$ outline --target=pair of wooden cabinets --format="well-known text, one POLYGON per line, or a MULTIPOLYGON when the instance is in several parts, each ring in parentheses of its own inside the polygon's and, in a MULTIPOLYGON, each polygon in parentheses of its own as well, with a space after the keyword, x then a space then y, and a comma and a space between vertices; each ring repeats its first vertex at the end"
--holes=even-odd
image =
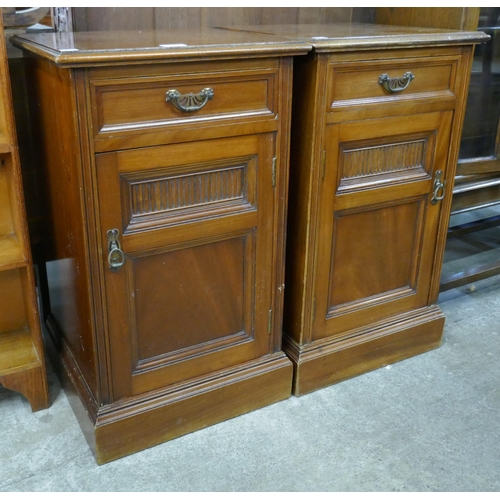
POLYGON ((35 119, 39 121, 41 164, 47 197, 47 279, 50 302, 49 328, 61 352, 61 360, 89 416, 81 420, 99 464, 290 396, 294 380, 296 395, 439 345, 444 320, 435 303, 450 200, 445 194, 445 183, 451 184, 473 45, 481 35, 412 30, 392 31, 388 27, 329 27, 329 33, 265 34, 213 29, 198 33, 70 34, 14 37, 14 44, 26 50, 35 119), (291 140, 290 204, 287 211, 290 132, 291 140), (382 86, 409 85, 406 91, 393 93, 382 86), (288 237, 285 281, 285 221, 288 216, 288 237), (283 295, 286 299, 282 351, 283 295), (295 67, 292 104, 292 55, 295 67))

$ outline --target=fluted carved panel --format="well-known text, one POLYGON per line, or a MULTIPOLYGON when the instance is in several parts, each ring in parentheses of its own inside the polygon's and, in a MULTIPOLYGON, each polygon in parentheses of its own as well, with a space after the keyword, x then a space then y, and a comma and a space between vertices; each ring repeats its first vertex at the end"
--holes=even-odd
POLYGON ((217 202, 239 199, 243 198, 244 174, 242 166, 208 172, 174 176, 148 181, 130 183, 130 196, 132 204, 132 216, 191 207, 217 202))
POLYGON ((253 205, 248 189, 248 162, 241 165, 222 166, 218 168, 210 168, 178 172, 170 174, 166 171, 155 173, 154 179, 148 174, 132 178, 123 177, 122 182, 124 227, 138 225, 156 225, 163 220, 167 223, 173 223, 190 218, 202 218, 217 213, 248 208, 253 205))
POLYGON ((343 178, 347 178, 377 174, 413 168, 423 167, 426 142, 424 138, 423 140, 381 146, 362 148, 345 152, 342 175, 343 178))
POLYGON ((397 143, 353 148, 343 147, 341 151, 341 175, 340 188, 386 181, 405 176, 409 178, 426 176, 426 158, 428 146, 427 138, 397 143))

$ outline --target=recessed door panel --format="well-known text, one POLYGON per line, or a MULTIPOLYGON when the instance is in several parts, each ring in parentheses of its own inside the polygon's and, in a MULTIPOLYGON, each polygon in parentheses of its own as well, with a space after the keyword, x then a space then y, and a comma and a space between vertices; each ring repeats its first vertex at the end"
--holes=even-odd
POLYGON ((314 309, 313 339, 335 336, 350 335, 352 331, 427 304, 429 286, 433 270, 434 249, 441 210, 441 202, 431 203, 436 177, 444 175, 447 159, 447 150, 452 112, 437 112, 411 116, 406 121, 399 117, 349 122, 327 126, 325 147, 326 159, 321 188, 314 309))
POLYGON ((213 350, 219 346, 253 338, 252 312, 253 296, 246 297, 246 288, 251 292, 254 288, 252 234, 172 250, 153 255, 137 256, 132 259, 132 299, 130 304, 135 322, 131 327, 137 354, 137 369, 163 362, 169 356, 213 350), (251 285, 245 288, 245 282, 251 285))
POLYGON ((100 219, 103 251, 104 296, 108 313, 107 319, 114 399, 138 394, 212 373, 270 353, 269 317, 272 306, 274 193, 272 166, 274 134, 201 141, 97 155, 100 219), (111 239, 109 230, 116 230, 111 239), (123 256, 115 248, 118 244, 123 256))
POLYGON ((365 211, 352 213, 340 213, 335 219, 332 267, 330 278, 329 314, 334 314, 338 306, 355 307, 367 300, 387 299, 397 291, 415 291, 419 243, 416 239, 420 231, 407 229, 422 226, 423 207, 419 200, 411 202, 369 209, 365 211))

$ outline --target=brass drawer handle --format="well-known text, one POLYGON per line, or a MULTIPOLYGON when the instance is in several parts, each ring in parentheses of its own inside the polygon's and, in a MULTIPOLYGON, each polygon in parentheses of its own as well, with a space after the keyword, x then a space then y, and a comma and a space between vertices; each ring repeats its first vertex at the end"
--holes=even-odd
POLYGON ((405 72, 402 77, 390 78, 388 74, 380 74, 378 82, 386 91, 392 93, 397 93, 402 91, 408 87, 411 81, 415 78, 412 72, 405 72))
POLYGON ((445 193, 445 189, 446 181, 442 181, 443 172, 440 170, 436 170, 433 187, 433 195, 431 200, 431 204, 434 205, 440 201, 444 199, 445 193))
POLYGON ((116 271, 120 269, 123 265, 125 260, 125 256, 120 246, 119 239, 119 230, 115 228, 107 231, 108 245, 108 264, 111 271, 116 271))
POLYGON ((192 112, 200 110, 210 100, 214 98, 214 92, 212 88, 204 88, 197 94, 190 93, 182 95, 177 89, 173 89, 166 92, 166 102, 170 102, 179 110, 185 112, 192 112))

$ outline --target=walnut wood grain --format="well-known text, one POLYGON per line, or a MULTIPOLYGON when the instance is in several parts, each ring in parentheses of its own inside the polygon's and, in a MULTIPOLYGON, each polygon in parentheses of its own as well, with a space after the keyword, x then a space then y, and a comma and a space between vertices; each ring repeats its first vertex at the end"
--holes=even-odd
POLYGON ((422 353, 441 346, 444 323, 444 316, 437 306, 430 307, 394 317, 392 322, 385 321, 371 324, 369 328, 350 331, 346 338, 336 341, 329 339, 305 345, 297 345, 288 338, 284 338, 284 347, 287 353, 294 362, 296 372, 293 391, 297 397, 314 391, 319 388, 340 382, 364 373, 422 353))
MULTIPOLYGON (((47 227, 46 253, 50 312, 47 323, 63 366, 85 411, 76 410, 99 464, 290 396, 293 366, 281 350, 286 194, 289 131, 292 64, 291 55, 308 46, 298 42, 254 51, 254 45, 235 47, 246 55, 234 57, 221 44, 222 57, 209 42, 217 37, 203 41, 210 48, 206 54, 199 50, 194 61, 179 61, 174 48, 163 62, 131 61, 125 64, 100 66, 98 56, 90 68, 66 68, 31 53, 28 62, 42 157, 47 227), (224 84, 236 92, 221 102, 214 101, 216 110, 194 119, 167 119, 159 125, 153 116, 155 105, 143 106, 142 89, 158 89, 166 82, 183 84, 189 92, 192 86, 213 86, 224 94, 224 84), (115 272, 109 268, 107 231, 115 228, 124 258, 123 267, 115 272), (125 117, 116 130, 103 133, 101 101, 96 96, 101 89, 110 90, 104 116, 125 117), (113 90, 125 88, 126 99, 114 99, 117 109, 112 106, 113 90)), ((165 88, 161 88, 163 106, 165 88)))
POLYGON ((12 37, 11 43, 18 48, 27 50, 51 61, 62 67, 95 67, 101 65, 121 64, 127 62, 142 62, 165 60, 185 61, 190 59, 201 60, 211 56, 215 58, 235 58, 251 54, 253 57, 280 54, 303 54, 311 47, 305 42, 283 37, 281 39, 277 37, 211 29, 196 30, 142 31, 94 32, 61 33, 56 37, 52 34, 42 33, 12 37))
POLYGON ((218 27, 233 31, 240 31, 267 34, 273 34, 279 37, 289 37, 296 40, 301 40, 313 44, 315 52, 341 52, 365 49, 370 50, 385 48, 390 49, 407 47, 465 45, 484 42, 488 40, 490 36, 478 31, 459 31, 417 27, 381 25, 358 23, 346 23, 344 24, 279 24, 256 26, 227 26, 219 25, 218 27))
MULTIPOLYGON (((497 131, 495 156, 488 158, 481 157, 457 161, 457 183, 453 197, 452 214, 497 204, 499 197, 499 190, 489 182, 488 174, 500 171, 498 156, 499 135, 497 131), (484 179, 478 183, 477 174, 484 174, 484 179), (468 178, 471 186, 466 186, 468 178)), ((386 24, 437 27, 444 28, 474 30, 478 27, 481 8, 399 8, 377 8, 376 17, 376 22, 386 24)), ((496 261, 489 265, 475 266, 462 272, 442 277, 439 290, 443 291, 466 284, 498 274, 500 267, 496 261)), ((480 105, 476 110, 480 122, 484 122, 480 105)), ((487 92, 482 92, 483 96, 487 96, 487 92)), ((487 25, 491 24, 486 20, 487 25)), ((468 109, 469 113, 473 109, 468 109)))
POLYGON ((444 316, 435 305, 450 206, 460 130, 470 69, 471 44, 488 39, 485 35, 414 28, 372 26, 365 29, 366 38, 361 38, 362 26, 277 25, 226 28, 297 37, 312 44, 315 52, 296 65, 292 143, 284 338, 284 350, 295 363, 294 394, 299 395, 439 346, 444 326, 444 316), (378 84, 379 74, 399 75, 414 70, 421 73, 420 84, 397 94, 386 93, 378 84), (438 204, 431 204, 433 181, 437 171, 447 180, 446 198, 438 204))
MULTIPOLYGON (((268 214, 272 213, 271 136, 262 135, 202 142, 169 145, 150 150, 140 150, 99 155, 97 159, 100 214, 102 231, 118 226, 123 232, 122 246, 126 257, 124 273, 105 273, 108 290, 108 309, 110 316, 122 319, 110 323, 112 354, 120 352, 115 362, 116 398, 187 378, 201 375, 237 362, 244 362, 269 350, 268 313, 272 308, 270 289, 263 278, 271 273, 272 235, 268 214), (154 172, 153 167, 175 170, 180 162, 186 168, 192 163, 198 170, 211 169, 214 161, 235 164, 253 157, 258 158, 259 170, 254 159, 246 170, 248 203, 233 206, 231 211, 221 206, 205 216, 203 205, 197 206, 192 218, 184 219, 185 225, 173 224, 167 219, 157 219, 149 226, 141 226, 140 232, 132 228, 119 227, 122 222, 119 177, 124 173, 137 172, 139 164, 144 171, 154 172), (184 352, 185 361, 177 360, 174 366, 163 360, 165 366, 152 373, 135 374, 124 368, 129 365, 118 361, 126 356, 122 331, 130 331, 128 338, 134 339, 136 346, 131 345, 126 358, 139 359, 146 345, 156 346, 156 357, 177 350, 184 352), (203 364, 192 353, 184 350, 198 345, 197 356, 204 354, 203 364), (222 360, 218 340, 228 336, 222 360), (133 290, 133 298, 129 305, 126 290, 133 290), (181 339, 175 337, 185 330, 181 339), (230 339, 240 333, 246 335, 230 339)), ((178 185, 181 196, 189 196, 189 184, 185 182, 178 185)))
POLYGON ((137 129, 142 132, 145 128, 200 123, 209 124, 230 119, 258 116, 275 116, 276 88, 275 80, 279 70, 266 68, 250 70, 244 73, 240 70, 221 74, 219 65, 215 64, 211 67, 205 64, 205 72, 196 78, 191 74, 181 79, 178 75, 151 77, 150 73, 132 78, 95 80, 91 88, 96 114, 95 131, 100 136, 113 135, 137 129), (205 87, 213 90, 213 98, 199 110, 187 113, 179 110, 170 102, 166 102, 166 92, 173 89, 184 95, 199 93, 205 87))
MULTIPOLYGON (((48 324, 61 352, 62 362, 88 415, 82 422, 99 463, 105 462, 290 395, 291 366, 280 351, 283 289, 286 283, 285 348, 295 366, 295 393, 300 394, 439 346, 444 319, 433 299, 451 196, 436 206, 430 203, 435 172, 440 169, 451 184, 472 44, 486 38, 482 34, 365 26, 306 26, 280 29, 282 34, 237 33, 226 30, 193 32, 145 33, 135 38, 120 33, 76 34, 78 52, 66 53, 49 38, 17 37, 15 43, 31 53, 38 98, 52 104, 39 107, 44 167, 47 181, 49 233, 49 287, 54 306, 48 324), (253 100, 272 113, 252 114, 244 106, 220 119, 207 113, 204 119, 159 123, 154 106, 138 106, 129 117, 124 98, 115 114, 124 118, 115 131, 103 133, 96 90, 118 85, 126 93, 136 85, 157 90, 167 80, 198 84, 214 76, 216 66, 222 80, 236 74, 252 86, 252 75, 269 75, 267 99, 253 100), (343 107, 342 113, 331 112, 329 69, 350 66, 354 73, 372 64, 403 69, 410 59, 422 68, 439 67, 436 78, 410 98, 387 98, 381 103, 371 94, 343 107), (120 271, 109 270, 107 229, 118 228, 125 259, 120 271), (290 109, 292 57, 315 46, 314 53, 295 59, 293 114, 290 109), (168 41, 190 40, 187 48, 157 48, 158 38, 168 41), (287 274, 283 282, 284 222, 288 217, 287 274), (367 154, 361 171, 356 171, 349 155, 367 154), (292 162, 289 211, 287 216, 288 156, 292 162), (85 337, 85 353, 75 342, 79 334, 85 337), (79 329, 78 315, 86 320, 85 331, 79 329), (208 191, 208 177, 220 184, 208 191), (60 133, 68 145, 60 152, 60 133), (220 173, 239 170, 242 177, 220 173), (54 93, 65 103, 52 102, 54 93), (313 37, 322 32, 327 40, 313 37)), ((115 112, 108 103, 107 117, 115 112)))
MULTIPOLYGON (((417 61, 411 58, 405 59, 404 58, 385 61, 365 62, 361 68, 355 63, 332 66, 329 77, 333 82, 329 99, 332 108, 337 106, 355 104, 357 100, 376 100, 380 105, 382 100, 386 102, 395 96, 385 90, 378 80, 381 75, 386 74, 392 78, 402 77, 405 73, 410 72, 414 77, 406 89, 396 95, 401 100, 402 96, 415 97, 419 94, 439 94, 441 98, 453 95, 454 81, 454 76, 456 68, 456 58, 445 59, 441 57, 438 61, 434 56, 427 59, 421 59, 417 61)), ((426 99, 431 96, 425 95, 426 99)))
MULTIPOLYGON (((446 154, 449 142, 451 116, 450 112, 417 115, 410 121, 397 117, 329 125, 325 133, 327 142, 325 176, 320 188, 321 198, 316 269, 321 278, 316 281, 316 309, 313 330, 313 339, 329 335, 340 335, 348 329, 363 326, 398 313, 424 306, 427 302, 440 207, 428 205, 433 171, 446 169, 446 154), (370 184, 360 184, 350 191, 336 190, 335 176, 339 171, 338 161, 342 161, 342 152, 337 153, 336 142, 348 147, 351 141, 390 146, 400 140, 404 143, 414 134, 419 138, 423 132, 428 143, 423 159, 423 176, 411 176, 412 163, 406 163, 402 170, 394 170, 370 184)), ((397 165, 402 166, 400 156, 397 165)))

